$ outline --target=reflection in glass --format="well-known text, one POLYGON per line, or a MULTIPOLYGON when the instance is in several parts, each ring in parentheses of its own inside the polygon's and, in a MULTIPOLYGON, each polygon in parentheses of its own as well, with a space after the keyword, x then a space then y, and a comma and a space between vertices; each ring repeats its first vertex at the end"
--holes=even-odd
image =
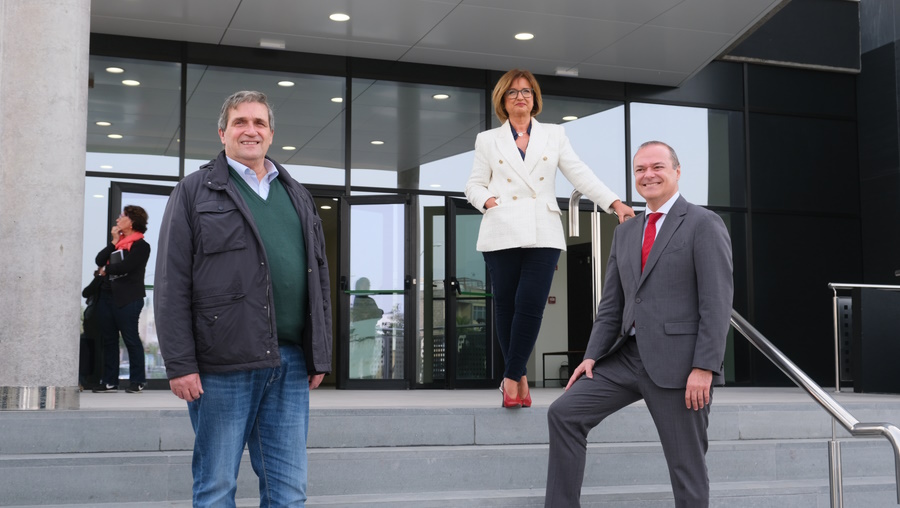
POLYGON ((404 379, 404 269, 403 248, 405 241, 403 204, 357 204, 351 206, 350 239, 350 269, 352 290, 348 291, 351 295, 349 357, 349 379, 404 379))
POLYGON ((445 332, 445 320, 446 298, 444 283, 445 277, 445 207, 444 197, 428 196, 420 196, 419 222, 422 226, 419 232, 421 249, 418 262, 418 279, 423 282, 418 285, 420 292, 417 302, 423 317, 419 322, 422 324, 417 334, 416 347, 416 383, 421 384, 428 384, 445 380, 446 369, 445 332))
POLYGON ((354 79, 353 83, 352 128, 352 160, 351 185, 368 187, 462 191, 472 166, 475 137, 484 128, 484 90, 436 85, 354 79), (444 93, 450 97, 439 101, 433 96, 444 93))
MULTIPOLYGON (((688 201, 698 205, 745 206, 744 185, 743 116, 741 112, 689 107, 631 103, 631 123, 632 157, 642 143, 651 140, 663 141, 673 147, 678 155, 681 166, 679 190, 688 201)), ((633 186, 632 192, 636 201, 642 200, 633 186)))
MULTIPOLYGON (((626 174, 628 170, 623 149, 625 145, 624 106, 621 102, 585 99, 545 95, 541 114, 537 117, 540 122, 562 124, 576 154, 598 177, 608 187, 624 201, 626 197, 626 174), (574 120, 564 121, 564 117, 578 117, 574 120)), ((567 199, 575 188, 560 173, 556 180, 556 196, 567 199)))

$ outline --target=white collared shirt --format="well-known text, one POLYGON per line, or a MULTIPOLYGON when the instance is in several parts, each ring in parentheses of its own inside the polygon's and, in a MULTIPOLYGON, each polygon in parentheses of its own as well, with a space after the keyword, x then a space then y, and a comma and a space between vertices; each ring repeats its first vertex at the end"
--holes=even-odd
POLYGON ((656 234, 655 239, 662 227, 662 225, 675 202, 680 197, 680 192, 676 191, 674 195, 655 211, 647 208, 645 216, 641 238, 646 231, 649 214, 658 212, 664 214, 656 221, 656 234))
POLYGON ((266 200, 270 189, 271 182, 278 176, 279 172, 273 163, 269 159, 264 159, 264 164, 268 174, 260 181, 254 171, 249 167, 226 156, 228 164, 239 173, 250 187, 255 192, 263 199, 266 200))

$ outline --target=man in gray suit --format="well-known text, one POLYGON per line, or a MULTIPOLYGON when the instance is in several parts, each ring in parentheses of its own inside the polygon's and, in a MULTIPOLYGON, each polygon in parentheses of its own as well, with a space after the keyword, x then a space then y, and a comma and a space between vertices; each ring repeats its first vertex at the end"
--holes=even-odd
POLYGON ((584 474, 588 432, 610 414, 643 398, 655 422, 666 459, 677 507, 703 508, 709 505, 709 482, 705 458, 708 445, 707 430, 713 385, 723 385, 723 362, 733 296, 731 242, 723 221, 713 212, 687 202, 677 191, 681 168, 674 150, 664 142, 652 141, 642 144, 632 161, 637 191, 647 201, 647 212, 620 225, 615 231, 601 299, 583 362, 575 369, 562 396, 549 407, 550 452, 545 507, 577 508, 584 474))

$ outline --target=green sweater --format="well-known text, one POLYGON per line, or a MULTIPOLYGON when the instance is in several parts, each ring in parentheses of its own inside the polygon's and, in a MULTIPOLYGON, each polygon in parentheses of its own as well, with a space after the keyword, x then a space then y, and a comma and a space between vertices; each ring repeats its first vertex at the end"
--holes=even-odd
POLYGON ((266 251, 274 300, 274 306, 277 328, 277 336, 279 344, 293 344, 300 345, 308 311, 308 292, 306 248, 302 226, 296 210, 287 192, 277 177, 271 183, 268 197, 265 201, 253 190, 233 168, 229 168, 231 177, 244 199, 250 210, 266 251))

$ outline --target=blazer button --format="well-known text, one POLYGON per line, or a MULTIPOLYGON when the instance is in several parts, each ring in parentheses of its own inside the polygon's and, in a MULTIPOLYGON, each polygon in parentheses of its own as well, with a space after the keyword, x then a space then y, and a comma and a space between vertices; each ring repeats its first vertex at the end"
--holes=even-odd
POLYGON ((503 160, 499 160, 499 164, 503 164, 503 160))
POLYGON ((546 161, 549 159, 547 158, 549 157, 545 156, 543 158, 544 161, 546 161))
POLYGON ((542 181, 544 180, 544 177, 540 177, 539 180, 542 181))
POLYGON ((512 198, 513 200, 517 200, 518 198, 517 196, 513 196, 512 198))
POLYGON ((510 182, 511 182, 511 178, 508 178, 507 181, 510 182))
POLYGON ((536 199, 537 195, 536 197, 536 194, 533 194, 531 197, 534 199, 536 199))

